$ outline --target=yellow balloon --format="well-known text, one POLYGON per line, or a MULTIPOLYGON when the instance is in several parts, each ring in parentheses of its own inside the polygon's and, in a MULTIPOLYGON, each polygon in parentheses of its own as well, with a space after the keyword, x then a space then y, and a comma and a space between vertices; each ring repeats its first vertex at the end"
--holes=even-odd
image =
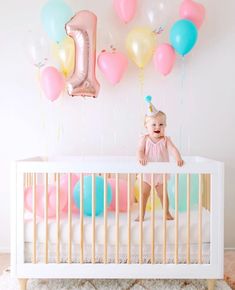
MULTIPOLYGON (((137 201, 139 200, 139 182, 140 181, 136 180, 134 186, 134 194, 137 201)), ((158 198, 156 190, 154 190, 155 198, 155 209, 160 208, 161 208, 161 203, 159 198, 158 198)), ((151 211, 152 207, 151 206, 151 200, 149 196, 146 206, 146 210, 149 211, 151 211)))
POLYGON ((66 37, 63 41, 57 44, 58 43, 54 43, 52 49, 52 53, 54 57, 59 63, 61 67, 61 70, 65 77, 69 76, 73 71, 74 67, 75 59, 75 47, 73 39, 70 37, 66 37))
POLYGON ((150 61, 153 55, 156 45, 156 35, 150 28, 146 27, 142 27, 140 28, 135 28, 129 32, 129 33, 126 40, 126 45, 129 56, 136 65, 140 68, 144 68, 146 64, 150 61))

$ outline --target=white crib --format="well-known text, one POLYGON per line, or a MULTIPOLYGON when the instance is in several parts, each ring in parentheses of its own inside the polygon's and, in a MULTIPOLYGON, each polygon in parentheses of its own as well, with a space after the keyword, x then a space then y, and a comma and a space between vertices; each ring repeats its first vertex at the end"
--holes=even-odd
POLYGON ((18 278, 22 289, 26 289, 27 279, 32 278, 126 278, 199 279, 208 279, 209 289, 213 289, 215 279, 223 279, 224 231, 224 186, 223 182, 224 174, 223 163, 200 157, 184 157, 185 163, 184 167, 178 167, 174 162, 164 163, 150 163, 146 166, 139 165, 135 157, 67 157, 45 158, 38 157, 29 159, 17 161, 12 171, 12 241, 11 254, 12 274, 18 278), (138 210, 141 214, 142 192, 141 177, 143 173, 149 173, 153 182, 154 174, 163 174, 163 209, 156 210, 154 206, 155 193, 151 190, 151 210, 147 215, 146 221, 134 222, 138 210), (172 212, 174 221, 166 221, 166 208, 167 174, 175 175, 175 208, 172 212), (92 178, 92 217, 86 217, 83 213, 83 180, 85 175, 90 174, 92 178), (103 176, 104 183, 104 211, 101 217, 95 217, 95 175, 103 176), (72 215, 72 193, 71 176, 76 173, 80 175, 80 214, 72 215), (183 214, 178 211, 179 179, 180 174, 187 174, 187 210, 183 214), (107 209, 107 181, 110 174, 116 179, 116 209, 114 213, 110 213, 107 209), (68 209, 66 214, 62 214, 60 210, 60 177, 66 173, 68 177, 68 209), (198 202, 196 211, 190 207, 190 174, 198 174, 199 178, 198 202), (118 202, 119 182, 120 178, 125 178, 127 186, 127 212, 122 214, 119 210, 118 202), (48 216, 48 186, 53 181, 56 191, 56 217, 50 220, 48 216), (40 219, 37 215, 37 204, 36 191, 37 184, 44 184, 44 217, 40 219), (133 209, 130 203, 133 185, 133 180, 138 173, 140 177, 139 187, 140 201, 133 209), (32 186, 32 212, 27 219, 27 212, 25 208, 24 191, 27 186, 32 186))

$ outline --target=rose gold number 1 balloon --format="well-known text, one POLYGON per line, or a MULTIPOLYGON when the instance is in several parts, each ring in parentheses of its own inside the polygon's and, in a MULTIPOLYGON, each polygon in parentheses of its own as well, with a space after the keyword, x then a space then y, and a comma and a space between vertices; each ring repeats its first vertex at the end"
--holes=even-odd
POLYGON ((100 85, 96 79, 95 73, 96 59, 96 29, 97 19, 96 15, 89 11, 79 11, 66 25, 66 31, 68 35, 72 37, 75 43, 75 65, 73 74, 67 83, 68 94, 72 96, 82 96, 97 97, 99 90, 100 85))

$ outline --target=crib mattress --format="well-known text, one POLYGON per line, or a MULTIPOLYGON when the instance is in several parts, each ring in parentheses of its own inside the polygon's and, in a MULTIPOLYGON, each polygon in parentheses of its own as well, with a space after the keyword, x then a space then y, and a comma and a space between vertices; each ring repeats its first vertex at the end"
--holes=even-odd
MULTIPOLYGON (((134 220, 138 215, 138 208, 136 204, 131 211, 131 246, 139 246, 139 223, 134 220)), ((186 212, 182 213, 179 213, 178 222, 178 244, 183 245, 187 242, 187 219, 186 212)), ((127 222, 127 213, 119 213, 119 242, 120 246, 127 246, 128 243, 127 238, 128 227, 127 222)), ((190 212, 190 244, 198 244, 198 211, 195 210, 190 212)), ((107 241, 109 246, 115 246, 116 242, 115 234, 116 230, 115 221, 115 212, 108 212, 107 241)), ((202 243, 210 243, 210 215, 209 211, 203 208, 202 213, 202 243)), ((156 210, 155 221, 155 245, 163 245, 163 233, 162 210, 156 210)), ((96 217, 95 230, 95 237, 96 245, 104 245, 104 221, 103 216, 96 217)), ((151 245, 151 223, 150 212, 146 212, 145 219, 143 223, 143 245, 151 245)), ((80 224, 79 215, 73 215, 72 220, 72 244, 80 244, 80 224)), ((92 245, 92 226, 91 217, 84 217, 84 245, 92 245)), ((175 221, 166 221, 166 243, 169 245, 175 243, 175 221)), ((60 240, 61 244, 68 244, 68 223, 67 218, 62 218, 60 221, 60 240)), ((33 242, 33 223, 32 219, 25 220, 24 229, 24 238, 25 242, 33 242)), ((55 219, 50 219, 48 222, 48 243, 56 243, 56 230, 57 228, 55 219)), ((45 228, 44 221, 42 220, 37 222, 36 229, 37 242, 44 243, 45 239, 45 228)))

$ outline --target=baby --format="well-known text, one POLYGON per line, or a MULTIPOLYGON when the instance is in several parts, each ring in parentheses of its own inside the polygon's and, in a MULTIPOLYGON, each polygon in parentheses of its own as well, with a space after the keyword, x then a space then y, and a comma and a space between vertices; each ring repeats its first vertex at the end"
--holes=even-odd
MULTIPOLYGON (((151 104, 152 97, 148 95, 145 99, 148 105, 147 113, 145 117, 145 127, 148 133, 141 137, 140 143, 138 149, 138 157, 140 164, 145 165, 149 162, 169 162, 169 153, 174 157, 176 161, 178 166, 182 166, 184 163, 178 150, 172 142, 169 137, 165 136, 166 119, 166 115, 161 111, 157 111, 155 107, 151 104)), ((146 205, 151 189, 151 174, 143 174, 143 182, 142 186, 143 198, 142 206, 143 220, 144 220, 146 205)), ((160 174, 154 174, 154 186, 160 199, 162 205, 163 203, 163 176, 160 174)), ((172 220, 173 218, 169 210, 169 201, 167 193, 166 204, 166 219, 172 220)), ((138 221, 139 217, 135 220, 138 221)))

